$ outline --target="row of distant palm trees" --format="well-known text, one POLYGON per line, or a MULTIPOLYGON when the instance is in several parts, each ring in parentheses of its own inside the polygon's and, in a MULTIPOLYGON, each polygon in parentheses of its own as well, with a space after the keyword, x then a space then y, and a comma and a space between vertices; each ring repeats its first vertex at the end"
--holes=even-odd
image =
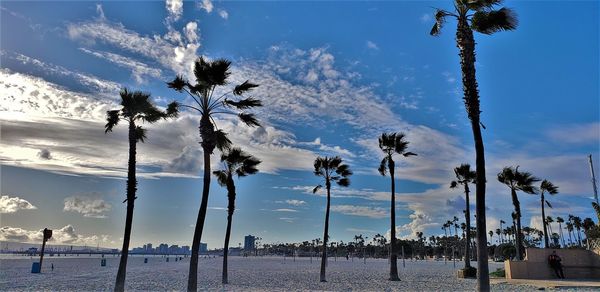
MULTIPOLYGON (((580 217, 569 214, 567 221, 563 218, 559 216, 557 217, 546 216, 544 222, 547 227, 550 240, 549 239, 548 247, 545 242, 545 236, 543 230, 539 230, 545 248, 560 247, 571 247, 576 246, 583 247, 582 233, 587 236, 583 239, 589 239, 588 232, 593 229, 596 224, 592 218, 587 217, 582 220, 580 217), (558 225, 558 230, 552 230, 552 225, 555 221, 558 225), (563 232, 565 229, 568 233, 568 241, 563 232), (566 221, 566 225, 562 226, 566 221)), ((513 226, 503 228, 497 228, 495 231, 491 230, 488 233, 493 240, 494 234, 497 236, 496 240, 499 244, 512 241, 509 239, 515 235, 515 227, 513 226)), ((528 233, 524 229, 528 227, 523 227, 523 233, 528 233)), ((505 225, 505 221, 501 220, 500 223, 505 225)), ((538 231, 536 228, 534 231, 538 231)))

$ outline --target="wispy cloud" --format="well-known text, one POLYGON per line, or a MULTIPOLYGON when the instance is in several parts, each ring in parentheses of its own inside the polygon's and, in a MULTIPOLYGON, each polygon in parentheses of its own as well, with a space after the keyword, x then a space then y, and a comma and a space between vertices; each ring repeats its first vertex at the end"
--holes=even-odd
POLYGON ((331 211, 336 212, 347 215, 374 218, 378 219, 383 218, 389 217, 388 209, 377 207, 362 206, 352 205, 335 205, 331 207, 331 211))
POLYGON ((375 43, 369 40, 367 40, 366 44, 367 48, 373 50, 377 51, 379 50, 379 46, 375 43))
MULTIPOLYGON (((77 233, 72 225, 69 224, 59 229, 54 229, 52 237, 49 241, 50 243, 59 244, 96 244, 100 242, 104 243, 109 242, 109 235, 91 235, 87 236, 77 233)), ((0 227, 0 240, 5 241, 32 243, 38 243, 42 241, 43 233, 43 229, 37 230, 28 230, 17 227, 5 226, 0 227)))
POLYGON ((83 52, 108 61, 115 64, 120 67, 126 68, 132 72, 132 76, 137 83, 144 83, 145 81, 144 77, 147 76, 155 78, 160 78, 162 73, 160 69, 151 67, 149 65, 121 55, 108 52, 96 51, 84 48, 78 48, 83 52))

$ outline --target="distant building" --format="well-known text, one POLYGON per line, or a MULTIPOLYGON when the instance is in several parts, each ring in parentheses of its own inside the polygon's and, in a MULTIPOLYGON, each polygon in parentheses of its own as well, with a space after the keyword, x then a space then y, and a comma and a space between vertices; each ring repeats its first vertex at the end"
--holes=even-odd
POLYGON ((208 252, 207 245, 206 243, 200 243, 199 249, 199 253, 202 254, 206 254, 208 252))
POLYGON ((247 235, 244 239, 244 250, 246 251, 250 251, 255 249, 255 243, 256 237, 251 235, 247 235))
POLYGON ((241 248, 237 247, 231 247, 233 248, 229 248, 228 253, 231 256, 240 256, 241 254, 241 248))
POLYGON ((157 249, 157 252, 161 254, 167 254, 168 252, 168 245, 166 244, 160 244, 157 249))
POLYGON ((190 246, 182 246, 181 248, 183 253, 186 254, 190 254, 190 246))
POLYGON ((149 253, 153 253, 153 247, 152 243, 147 243, 145 246, 146 252, 149 253))

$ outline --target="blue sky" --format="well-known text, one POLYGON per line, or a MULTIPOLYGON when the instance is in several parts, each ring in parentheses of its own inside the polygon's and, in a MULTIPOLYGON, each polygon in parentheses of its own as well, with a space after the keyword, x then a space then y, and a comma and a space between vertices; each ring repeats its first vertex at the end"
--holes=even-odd
MULTIPOLYGON (((232 85, 249 79, 261 86, 252 94, 266 105, 256 112, 264 127, 251 129, 223 116, 216 122, 230 134, 234 143, 263 160, 260 174, 238 180, 238 196, 232 236, 233 245, 252 233, 267 242, 308 240, 322 237, 325 200, 322 193, 314 195, 309 191, 321 181, 311 173, 312 162, 317 155, 340 155, 355 172, 349 189, 333 189, 331 239, 348 241, 356 234, 372 235, 389 231, 389 179, 375 172, 382 154, 377 147, 377 136, 384 131, 404 131, 417 157, 398 158, 398 234, 411 238, 417 230, 429 235, 443 233, 440 224, 455 216, 462 217, 464 202, 461 192, 448 189, 453 167, 474 161, 471 132, 462 102, 459 64, 453 30, 456 24, 450 20, 439 38, 428 35, 433 22, 432 7, 451 8, 451 2, 264 2, 260 1, 210 2, 171 2, 2 2, 0 13, 1 77, 1 213, 2 240, 36 241, 38 230, 47 227, 57 230, 56 242, 119 247, 125 214, 124 195, 127 152, 126 129, 121 127, 108 135, 103 134, 104 112, 118 106, 118 89, 123 86, 151 92, 157 103, 164 106, 172 100, 187 102, 186 97, 167 88, 164 83, 178 74, 190 76, 190 66, 197 55, 233 60, 232 85)), ((519 14, 519 29, 490 36, 477 34, 477 75, 481 93, 488 176, 488 227, 497 228, 500 219, 508 221, 512 207, 508 190, 494 179, 501 167, 514 165, 557 184, 561 193, 550 199, 554 206, 549 215, 591 217, 590 198, 592 193, 587 155, 593 153, 597 174, 600 154, 599 53, 598 2, 515 1, 507 4, 519 14)), ((135 247, 147 242, 189 245, 200 200, 202 159, 197 136, 198 115, 185 111, 178 119, 149 126, 148 141, 138 149, 139 198, 136 202, 132 243, 135 247)), ((224 190, 213 183, 203 240, 213 249, 223 245, 226 199, 224 190)), ((536 196, 521 194, 525 225, 540 226, 539 201, 536 196)))

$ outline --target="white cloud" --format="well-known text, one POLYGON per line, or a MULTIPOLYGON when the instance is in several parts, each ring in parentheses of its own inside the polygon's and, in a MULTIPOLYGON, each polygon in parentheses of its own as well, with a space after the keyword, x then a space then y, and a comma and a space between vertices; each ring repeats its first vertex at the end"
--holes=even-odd
POLYGON ((198 3, 199 8, 204 9, 207 13, 211 13, 213 11, 214 7, 214 6, 211 0, 202 0, 202 1, 198 3))
POLYGON ((431 14, 427 13, 424 14, 419 18, 422 23, 429 23, 431 22, 433 18, 431 14))
POLYGON ((83 52, 108 61, 115 64, 120 67, 126 68, 132 72, 132 76, 137 83, 144 83, 145 81, 144 77, 147 76, 155 78, 160 78, 162 73, 160 69, 151 67, 149 65, 135 60, 121 55, 108 52, 96 51, 84 48, 78 48, 83 52))
POLYGON ((341 213, 346 215, 366 217, 379 219, 389 217, 389 210, 384 208, 376 207, 363 206, 347 205, 335 205, 331 207, 331 211, 341 213))
MULTIPOLYGON (((70 224, 58 229, 54 229, 52 237, 49 241, 50 243, 59 244, 96 244, 99 242, 109 242, 109 235, 95 235, 87 236, 76 233, 75 228, 70 224)), ((0 240, 5 241, 31 243, 39 243, 42 241, 43 233, 43 229, 37 230, 27 230, 16 227, 4 226, 0 228, 0 240)))
POLYGON ((306 202, 302 200, 298 200, 292 199, 294 200, 286 200, 285 202, 290 205, 295 206, 301 206, 306 205, 306 202))
POLYGON ((310 142, 302 142, 296 143, 300 145, 316 146, 319 151, 324 153, 327 154, 339 155, 345 157, 355 157, 355 154, 354 154, 349 150, 336 145, 337 146, 333 146, 327 145, 322 143, 320 137, 317 137, 314 141, 310 142))
POLYGON ((165 5, 168 12, 170 21, 177 21, 181 16, 183 12, 183 0, 166 0, 166 1, 165 5))
POLYGON ((105 20, 106 18, 104 13, 103 8, 101 4, 96 4, 96 11, 99 16, 100 20, 105 20))
POLYGON ((222 9, 219 9, 218 12, 220 17, 224 19, 228 19, 229 15, 227 11, 222 9))
POLYGON ((284 208, 278 208, 280 209, 275 209, 272 211, 279 212, 298 212, 298 211, 294 209, 284 208))
POLYGON ((448 72, 442 72, 442 74, 445 78, 448 83, 455 83, 456 81, 456 79, 452 73, 448 72))
POLYGON ((104 213, 111 210, 111 205, 105 201, 101 199, 89 197, 77 196, 73 196, 65 198, 63 211, 68 212, 66 211, 76 212, 81 214, 85 217, 98 218, 105 218, 106 216, 104 213))
POLYGON ((194 43, 198 41, 197 28, 197 23, 195 22, 191 22, 187 23, 184 29, 184 33, 189 43, 194 43))
POLYGON ((7 195, 2 195, 0 198, 0 214, 5 214, 14 213, 20 210, 27 210, 38 209, 36 207, 26 200, 18 197, 11 197, 7 195))
POLYGON ((592 145, 597 145, 600 140, 600 122, 594 122, 592 123, 577 124, 565 125, 557 126, 546 132, 547 136, 553 140, 560 143, 579 144, 584 144, 588 143, 592 145))
POLYGON ((371 49, 372 50, 378 51, 379 49, 378 45, 375 43, 369 40, 366 43, 367 48, 371 49))

